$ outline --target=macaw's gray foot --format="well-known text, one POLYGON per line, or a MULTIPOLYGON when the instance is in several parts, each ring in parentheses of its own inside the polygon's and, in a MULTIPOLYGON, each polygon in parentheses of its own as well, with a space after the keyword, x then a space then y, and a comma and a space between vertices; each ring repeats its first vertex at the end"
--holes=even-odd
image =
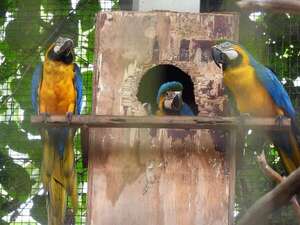
POLYGON ((143 103, 143 105, 142 105, 145 111, 148 116, 152 115, 152 111, 151 104, 146 102, 147 103, 143 103))
POLYGON ((244 126, 243 125, 245 124, 245 120, 250 118, 251 117, 250 113, 240 113, 239 119, 240 125, 244 126))
POLYGON ((41 113, 38 114, 41 116, 42 116, 44 124, 45 123, 47 122, 47 118, 51 115, 49 113, 45 112, 41 113))
POLYGON ((74 112, 67 112, 66 115, 67 122, 70 123, 72 121, 73 113, 74 112))
POLYGON ((280 116, 276 116, 275 121, 276 125, 280 128, 284 125, 283 124, 284 119, 289 118, 283 115, 278 115, 280 116))

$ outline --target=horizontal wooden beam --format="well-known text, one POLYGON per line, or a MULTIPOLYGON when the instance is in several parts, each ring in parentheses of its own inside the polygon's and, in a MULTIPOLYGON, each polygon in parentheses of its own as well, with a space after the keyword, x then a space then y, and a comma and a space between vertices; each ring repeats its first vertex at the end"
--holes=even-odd
POLYGON ((277 124, 275 118, 263 118, 241 117, 207 117, 199 116, 195 117, 179 116, 165 116, 161 117, 153 116, 116 116, 94 115, 89 115, 73 116, 70 122, 68 122, 65 116, 58 116, 54 115, 49 117, 37 116, 31 116, 31 124, 39 126, 59 126, 82 127, 117 128, 165 128, 188 129, 227 129, 240 126, 244 126, 250 128, 278 130, 279 129, 288 129, 290 125, 290 119, 283 119, 280 128, 277 124))
POLYGON ((250 10, 268 10, 280 12, 300 13, 300 1, 298 0, 242 0, 236 3, 243 9, 250 10))

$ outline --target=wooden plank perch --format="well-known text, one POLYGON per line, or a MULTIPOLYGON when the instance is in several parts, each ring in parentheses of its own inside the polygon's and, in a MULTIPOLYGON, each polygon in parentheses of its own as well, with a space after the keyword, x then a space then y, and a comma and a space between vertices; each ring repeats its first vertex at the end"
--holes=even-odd
POLYGON ((279 12, 283 12, 300 13, 300 1, 298 0, 242 0, 236 3, 243 9, 252 10, 270 10, 279 12))
POLYGON ((210 129, 214 128, 225 129, 241 126, 245 126, 251 128, 279 130, 277 129, 288 129, 290 125, 290 119, 284 119, 279 127, 275 118, 253 118, 249 117, 245 118, 235 117, 204 117, 200 116, 194 117, 172 116, 157 117, 155 116, 119 116, 91 115, 73 116, 70 122, 67 121, 65 116, 57 116, 52 116, 46 117, 40 116, 31 116, 31 122, 33 125, 44 126, 51 126, 88 127, 117 128, 166 128, 189 129, 210 129))
POLYGON ((254 203, 241 219, 237 225, 258 225, 261 219, 266 217, 273 211, 280 208, 285 205, 288 204, 295 194, 299 193, 300 187, 300 168, 298 168, 271 191, 269 192, 254 203))

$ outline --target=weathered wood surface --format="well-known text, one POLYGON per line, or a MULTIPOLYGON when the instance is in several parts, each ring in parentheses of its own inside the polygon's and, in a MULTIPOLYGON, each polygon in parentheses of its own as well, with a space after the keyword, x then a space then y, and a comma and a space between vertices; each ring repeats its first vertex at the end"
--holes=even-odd
POLYGON ((31 122, 33 125, 44 126, 61 126, 99 128, 164 128, 187 129, 227 129, 236 128, 240 126, 242 127, 254 129, 278 130, 287 129, 290 127, 290 119, 286 118, 281 121, 281 125, 279 126, 275 118, 259 118, 223 117, 211 117, 199 116, 195 117, 185 116, 167 116, 163 117, 153 116, 115 116, 93 115, 84 115, 80 116, 73 116, 72 121, 67 121, 66 116, 50 116, 46 118, 42 116, 35 116, 31 117, 31 122))
POLYGON ((229 193, 228 212, 228 224, 230 225, 234 225, 235 223, 234 218, 235 198, 235 194, 236 166, 236 151, 238 151, 237 146, 238 141, 237 138, 237 129, 232 129, 229 135, 229 139, 226 150, 227 152, 227 163, 229 164, 228 169, 228 174, 230 174, 229 179, 229 193))
POLYGON ((298 0, 242 0, 236 3, 243 9, 252 10, 269 10, 274 11, 283 12, 300 13, 300 1, 298 0))
POLYGON ((289 203, 291 199, 295 194, 299 193, 300 187, 300 168, 298 168, 272 190, 266 194, 258 200, 250 208, 241 219, 237 225, 260 225, 261 218, 268 216, 271 212, 276 210, 289 203))
MULTIPOLYGON (((213 225, 228 224, 230 220, 229 205, 229 168, 230 163, 225 162, 225 151, 215 151, 215 143, 212 137, 213 130, 197 130, 122 128, 90 128, 89 169, 88 224, 111 225, 121 224, 128 225, 193 225, 213 225)), ((238 16, 230 14, 203 14, 164 12, 111 12, 98 14, 96 27, 95 68, 93 89, 93 115, 134 116, 142 116, 146 115, 141 102, 137 98, 140 81, 148 70, 160 64, 170 64, 179 68, 191 77, 194 87, 195 100, 201 113, 209 116, 222 115, 226 98, 223 96, 222 73, 215 65, 210 56, 210 48, 218 38, 238 40, 238 16)))

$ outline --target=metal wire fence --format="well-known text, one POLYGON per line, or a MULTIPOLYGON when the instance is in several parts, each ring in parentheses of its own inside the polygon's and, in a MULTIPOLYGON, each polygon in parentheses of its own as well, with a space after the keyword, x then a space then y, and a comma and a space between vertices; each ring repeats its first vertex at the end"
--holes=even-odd
MULTIPOLYGON (((42 0, 40 1, 28 1, 13 3, 6 8, 5 14, 0 17, 0 150, 0 224, 47 224, 47 218, 45 197, 40 180, 39 172, 42 148, 38 131, 30 126, 29 118, 32 113, 30 91, 31 75, 34 67, 38 62, 43 60, 45 50, 54 39, 61 35, 72 37, 76 44, 76 63, 80 66, 83 77, 83 105, 82 114, 91 113, 93 54, 94 30, 94 22, 95 14, 99 9, 109 11, 118 1, 102 0, 76 0, 68 1, 42 0)), ((75 138, 76 163, 78 186, 78 208, 76 216, 67 213, 66 224, 86 224, 87 182, 87 171, 82 162, 79 131, 75 138)))
MULTIPOLYGON (((21 5, 18 11, 13 8, 7 10, 5 14, 0 17, 0 224, 46 224, 45 198, 40 181, 39 171, 42 147, 40 143, 40 137, 37 131, 30 126, 29 119, 32 113, 30 95, 30 90, 31 73, 35 64, 43 58, 46 46, 58 36, 66 34, 76 40, 77 46, 75 50, 77 57, 77 62, 80 66, 83 74, 84 92, 83 114, 91 113, 93 53, 95 5, 89 5, 91 1, 71 1, 67 4, 61 4, 55 0, 39 0, 38 8, 27 0, 27 6, 21 5), (33 40, 34 36, 29 33, 37 31, 39 38, 33 40), (38 18, 39 26, 31 22, 33 18, 38 18), (26 7, 26 13, 22 13, 22 7, 26 7), (78 4, 83 10, 77 10, 78 4), (44 37, 41 33, 47 33, 44 37)), ((271 66, 280 76, 294 102, 296 107, 300 108, 299 89, 300 84, 299 71, 299 57, 300 47, 294 41, 300 39, 300 23, 290 19, 289 25, 281 28, 282 35, 280 39, 276 39, 272 34, 268 34, 259 28, 255 35, 257 40, 264 40, 267 47, 265 63, 271 66)), ((253 152, 261 150, 254 147, 245 149, 244 158, 238 171, 237 184, 237 210, 242 214, 260 196, 273 188, 275 184, 269 181, 258 168, 253 152)), ((80 144, 80 137, 78 133, 75 140, 76 156, 76 164, 78 176, 79 208, 75 220, 76 224, 86 224, 87 180, 87 172, 82 163, 80 144)), ((274 214, 267 224, 280 225, 291 225, 296 224, 292 209, 288 206, 274 214)), ((109 0, 100 0, 101 10, 107 11, 117 6, 117 1, 109 0)), ((270 152, 268 156, 280 172, 280 166, 275 163, 279 156, 270 152)), ((269 144, 263 144, 264 148, 270 149, 269 144)), ((74 218, 70 218, 68 223, 71 224, 74 218)))
MULTIPOLYGON (((252 39, 255 47, 250 50, 254 51, 261 62, 269 67, 275 72, 287 91, 292 100, 297 112, 299 113, 300 100, 299 98, 300 88, 299 65, 300 60, 299 58, 300 46, 298 43, 300 39, 300 21, 298 16, 286 14, 276 14, 261 12, 252 13, 251 18, 255 21, 252 36, 248 39, 252 39)), ((238 159, 238 166, 236 188, 236 208, 238 213, 237 218, 245 213, 250 206, 263 195, 274 188, 277 184, 265 176, 259 167, 256 156, 264 150, 266 154, 268 162, 272 167, 282 175, 286 175, 277 152, 271 142, 267 141, 267 137, 255 132, 250 132, 251 134, 247 136, 246 145, 243 153, 243 157, 238 159)), ((273 213, 270 217, 265 218, 265 225, 298 225, 295 213, 290 204, 273 213)))

